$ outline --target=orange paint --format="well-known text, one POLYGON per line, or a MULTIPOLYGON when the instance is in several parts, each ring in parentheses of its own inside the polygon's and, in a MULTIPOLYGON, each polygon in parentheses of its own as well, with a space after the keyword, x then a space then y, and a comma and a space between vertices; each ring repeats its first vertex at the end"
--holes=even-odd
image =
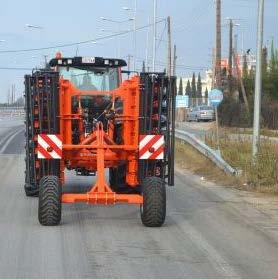
POLYGON ((114 204, 118 202, 123 203, 141 204, 144 198, 138 194, 115 194, 106 182, 105 173, 105 168, 117 167, 120 160, 125 160, 127 164, 126 182, 131 187, 136 187, 138 184, 138 154, 139 122, 139 84, 140 80, 137 75, 131 79, 123 82, 120 87, 112 91, 83 91, 78 89, 70 82, 61 78, 59 83, 60 97, 60 132, 63 144, 63 155, 61 171, 62 172, 61 179, 63 184, 64 180, 64 172, 65 166, 71 169, 79 168, 83 167, 91 171, 95 171, 97 175, 95 184, 89 192, 84 194, 67 193, 62 195, 62 202, 66 203, 83 202, 94 204, 114 204), (82 109, 80 105, 80 100, 81 96, 94 96, 97 95, 110 95, 112 100, 119 98, 123 101, 123 113, 115 116, 115 120, 108 120, 108 127, 106 132, 101 122, 97 123, 93 133, 85 137, 84 133, 80 134, 84 129, 82 114, 82 109), (122 134, 123 144, 116 144, 113 139, 114 131, 114 121, 121 121, 123 125, 122 134), (73 120, 78 121, 78 127, 80 144, 73 144, 72 139, 72 124, 73 120), (72 113, 72 97, 76 96, 79 103, 78 109, 76 113, 72 113))

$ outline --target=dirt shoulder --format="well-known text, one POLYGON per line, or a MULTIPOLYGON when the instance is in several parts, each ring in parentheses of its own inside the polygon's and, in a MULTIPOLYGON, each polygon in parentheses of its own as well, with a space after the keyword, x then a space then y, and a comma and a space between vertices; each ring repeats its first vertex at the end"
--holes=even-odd
POLYGON ((201 154, 195 149, 189 145, 181 141, 177 140, 176 147, 176 163, 179 168, 189 171, 200 176, 201 179, 219 183, 224 186, 232 187, 243 190, 267 193, 278 194, 278 144, 269 143, 269 145, 264 146, 263 152, 259 156, 258 164, 256 166, 252 166, 251 149, 250 143, 242 142, 231 142, 229 141, 221 142, 222 157, 235 168, 241 169, 242 175, 239 177, 230 176, 221 170, 212 162, 207 158, 201 154))

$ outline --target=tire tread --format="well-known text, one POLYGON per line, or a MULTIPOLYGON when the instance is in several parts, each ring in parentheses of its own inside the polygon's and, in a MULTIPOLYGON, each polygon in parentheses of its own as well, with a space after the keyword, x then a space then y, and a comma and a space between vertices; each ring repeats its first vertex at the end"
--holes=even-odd
POLYGON ((161 178, 155 177, 148 177, 144 179, 142 184, 143 190, 143 199, 144 197, 143 206, 143 212, 141 212, 141 219, 143 224, 148 227, 158 227, 162 226, 165 220, 166 212, 166 193, 165 184, 161 178))
POLYGON ((39 195, 39 204, 38 215, 39 221, 41 225, 50 226, 54 226, 59 224, 61 220, 61 187, 60 182, 57 176, 48 175, 50 176, 45 176, 40 180, 39 195))

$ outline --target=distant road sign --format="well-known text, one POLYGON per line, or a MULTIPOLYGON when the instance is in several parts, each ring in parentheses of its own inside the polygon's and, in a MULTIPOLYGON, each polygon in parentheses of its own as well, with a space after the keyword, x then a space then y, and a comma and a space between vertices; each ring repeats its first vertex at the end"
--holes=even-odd
POLYGON ((217 89, 215 89, 211 90, 208 94, 209 100, 210 100, 210 104, 215 107, 218 107, 223 100, 223 95, 222 91, 221 91, 217 89))
POLYGON ((176 108, 188 108, 189 106, 189 96, 187 95, 177 95, 176 98, 176 108))

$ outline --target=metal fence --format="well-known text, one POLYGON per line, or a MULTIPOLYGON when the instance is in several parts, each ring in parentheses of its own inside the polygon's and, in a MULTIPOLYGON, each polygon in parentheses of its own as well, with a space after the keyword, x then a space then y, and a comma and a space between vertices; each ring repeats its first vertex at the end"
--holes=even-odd
POLYGON ((185 131, 177 130, 176 128, 175 134, 177 139, 184 141, 189 144, 197 150, 206 157, 210 159, 213 162, 221 169, 227 173, 231 175, 236 176, 240 175, 240 171, 235 169, 226 162, 221 156, 218 151, 214 150, 208 146, 192 134, 185 131))
POLYGON ((8 118, 19 117, 23 117, 25 114, 24 107, 0 107, 0 118, 8 118))

